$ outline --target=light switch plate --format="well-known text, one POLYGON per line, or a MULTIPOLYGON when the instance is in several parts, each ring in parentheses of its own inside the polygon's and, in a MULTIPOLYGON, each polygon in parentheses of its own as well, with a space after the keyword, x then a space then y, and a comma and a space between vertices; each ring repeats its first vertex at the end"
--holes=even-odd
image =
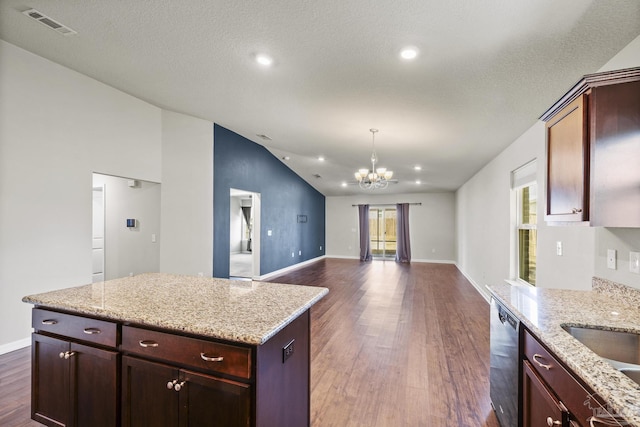
POLYGON ((630 254, 629 271, 633 273, 640 274, 640 252, 630 252, 630 254))
POLYGON ((563 248, 562 241, 557 241, 556 244, 556 255, 558 256, 562 256, 563 254, 563 248))
POLYGON ((616 268, 616 250, 614 249, 608 249, 607 252, 607 268, 615 270, 616 268))

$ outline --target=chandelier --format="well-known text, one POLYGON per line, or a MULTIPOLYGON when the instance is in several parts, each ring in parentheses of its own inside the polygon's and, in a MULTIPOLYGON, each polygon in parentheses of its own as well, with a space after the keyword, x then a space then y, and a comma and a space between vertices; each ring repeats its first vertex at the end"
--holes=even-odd
POLYGON ((375 135, 379 130, 373 128, 369 130, 372 134, 372 144, 371 165, 371 169, 361 169, 357 172, 355 172, 355 176, 361 188, 374 190, 375 189, 383 189, 387 187, 393 175, 393 171, 390 171, 385 168, 376 168, 376 164, 378 163, 378 159, 375 148, 375 135))

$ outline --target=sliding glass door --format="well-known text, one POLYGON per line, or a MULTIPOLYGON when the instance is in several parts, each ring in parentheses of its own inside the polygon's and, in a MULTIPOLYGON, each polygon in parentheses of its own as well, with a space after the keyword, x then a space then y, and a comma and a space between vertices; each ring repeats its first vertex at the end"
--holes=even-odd
POLYGON ((395 257, 397 245, 396 230, 396 208, 387 208, 371 206, 369 210, 369 229, 371 253, 373 257, 380 258, 395 257))

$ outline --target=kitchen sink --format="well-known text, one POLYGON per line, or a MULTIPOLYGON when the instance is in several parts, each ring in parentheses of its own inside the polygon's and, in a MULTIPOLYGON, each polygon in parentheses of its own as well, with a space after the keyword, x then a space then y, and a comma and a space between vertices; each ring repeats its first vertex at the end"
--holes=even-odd
POLYGON ((593 328, 570 326, 562 326, 562 328, 587 347, 599 356, 608 362, 615 368, 626 375, 639 384, 640 384, 640 334, 628 332, 615 331, 593 328))

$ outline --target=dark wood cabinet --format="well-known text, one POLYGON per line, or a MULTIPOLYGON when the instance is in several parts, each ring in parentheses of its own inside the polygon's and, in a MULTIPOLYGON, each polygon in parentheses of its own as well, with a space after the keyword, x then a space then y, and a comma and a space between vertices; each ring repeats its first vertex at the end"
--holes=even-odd
POLYGON ((523 378, 522 389, 523 401, 523 408, 522 427, 552 426, 563 427, 569 426, 569 415, 568 411, 536 374, 529 361, 525 360, 523 363, 523 378))
POLYGON ((119 415, 118 388, 118 352, 111 351, 35 333, 32 336, 32 419, 48 426, 85 426, 110 427, 118 426, 119 415))
POLYGON ((122 326, 122 389, 123 427, 154 426, 176 426, 273 427, 308 427, 310 420, 310 370, 309 313, 307 310, 260 346, 254 346, 214 341, 129 325, 122 326))
POLYGON ((601 398, 588 387, 582 384, 572 372, 567 368, 526 328, 522 336, 523 342, 523 384, 522 388, 523 410, 523 427, 541 425, 548 425, 539 423, 551 417, 553 422, 560 420, 561 424, 550 425, 592 427, 603 426, 622 426, 619 418, 609 412, 601 398), (528 420, 538 420, 537 423, 527 424, 528 420))
POLYGON ((260 345, 255 345, 217 340, 170 331, 91 318, 39 308, 33 309, 32 385, 32 419, 51 427, 146 427, 200 427, 308 427, 310 420, 310 314, 305 311, 260 345))
POLYGON ((587 94, 582 94, 558 113, 554 118, 547 123, 547 199, 545 220, 550 221, 586 221, 589 217, 589 167, 588 122, 587 114, 588 108, 587 94))
POLYGON ((587 75, 540 117, 546 123, 547 171, 545 220, 550 223, 571 223, 580 222, 595 226, 618 227, 640 227, 640 170, 636 165, 640 152, 640 68, 634 68, 587 75))
POLYGON ((591 225, 613 227, 640 227, 640 132, 640 81, 599 87, 593 90, 593 119, 591 123, 591 132, 593 136, 591 185, 592 189, 591 204, 592 208, 591 225))
POLYGON ((209 375, 176 368, 169 365, 149 361, 133 357, 123 356, 123 389, 122 394, 123 404, 123 427, 190 427, 206 425, 213 427, 249 427, 251 418, 251 400, 250 385, 209 375))

